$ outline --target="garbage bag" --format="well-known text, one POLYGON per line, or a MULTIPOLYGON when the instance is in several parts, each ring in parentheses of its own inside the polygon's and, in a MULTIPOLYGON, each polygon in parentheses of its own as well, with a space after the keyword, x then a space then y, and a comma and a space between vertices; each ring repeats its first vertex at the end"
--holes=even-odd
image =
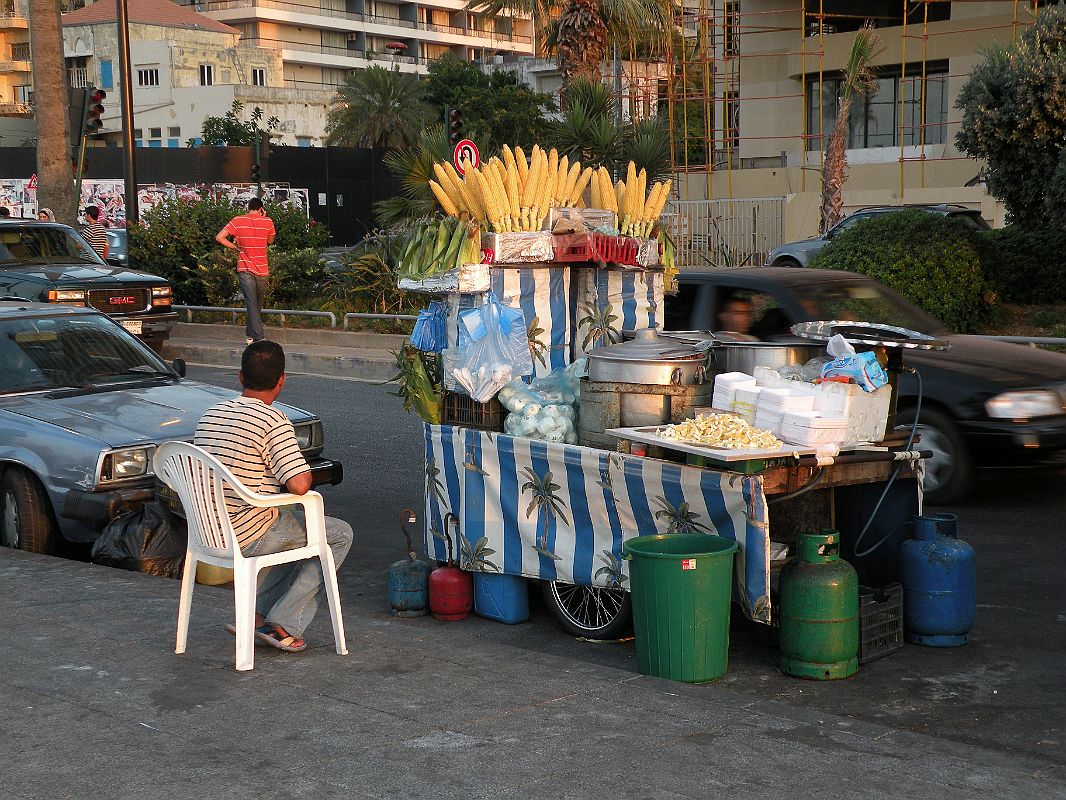
POLYGON ((187 546, 187 531, 185 521, 173 514, 159 501, 151 501, 140 508, 121 515, 112 520, 93 544, 90 557, 93 563, 172 578, 180 578, 187 546))

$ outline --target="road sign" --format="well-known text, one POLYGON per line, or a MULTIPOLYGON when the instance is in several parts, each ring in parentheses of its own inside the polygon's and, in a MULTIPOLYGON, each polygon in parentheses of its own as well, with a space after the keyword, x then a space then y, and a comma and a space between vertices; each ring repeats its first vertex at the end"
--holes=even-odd
POLYGON ((27 190, 35 191, 37 189, 38 181, 37 174, 33 173, 29 179, 26 186, 27 190))
POLYGON ((456 169, 461 175, 465 174, 464 169, 462 165, 464 161, 470 161, 474 168, 480 167, 480 158, 478 149, 474 143, 468 139, 463 139, 456 143, 453 155, 453 163, 456 169))

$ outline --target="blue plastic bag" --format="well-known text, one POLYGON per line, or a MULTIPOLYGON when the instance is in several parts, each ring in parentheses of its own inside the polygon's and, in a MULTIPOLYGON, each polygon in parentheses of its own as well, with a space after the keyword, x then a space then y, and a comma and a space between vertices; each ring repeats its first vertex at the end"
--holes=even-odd
POLYGON ((448 310, 447 304, 441 301, 431 301, 429 308, 420 310, 411 335, 411 343, 414 347, 423 352, 440 352, 447 346, 447 335, 446 331, 448 310))
POLYGON ((822 378, 843 376, 853 379, 865 392, 872 392, 888 383, 888 377, 877 360, 875 354, 870 352, 856 353, 853 347, 840 334, 836 334, 829 341, 827 349, 833 360, 825 364, 822 370, 822 378))

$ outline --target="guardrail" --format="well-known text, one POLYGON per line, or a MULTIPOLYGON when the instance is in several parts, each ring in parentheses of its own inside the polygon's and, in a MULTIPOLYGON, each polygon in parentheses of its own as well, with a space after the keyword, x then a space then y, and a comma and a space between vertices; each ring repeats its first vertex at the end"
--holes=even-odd
MULTIPOLYGON (((174 311, 184 311, 188 322, 192 321, 192 312, 221 313, 226 313, 230 315, 232 325, 237 323, 237 315, 246 313, 246 308, 200 306, 196 305, 172 305, 174 311)), ((337 329, 337 318, 333 312, 284 309, 263 309, 260 314, 279 316, 283 326, 286 316, 300 316, 330 319, 330 328, 337 329)), ((343 315, 342 322, 342 329, 347 331, 350 319, 369 319, 411 321, 418 320, 416 315, 349 312, 343 315)))

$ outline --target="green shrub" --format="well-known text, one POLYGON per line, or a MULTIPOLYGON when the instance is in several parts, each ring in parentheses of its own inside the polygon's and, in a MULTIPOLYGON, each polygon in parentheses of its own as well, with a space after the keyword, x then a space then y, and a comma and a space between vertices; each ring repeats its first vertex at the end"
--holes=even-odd
POLYGON ((331 278, 331 271, 319 251, 310 247, 287 250, 271 247, 268 252, 270 268, 268 298, 273 307, 287 307, 298 306, 305 303, 312 298, 324 296, 324 288, 331 278))
POLYGON ((993 250, 987 262, 986 273, 1004 301, 1019 303, 1043 303, 1066 302, 1066 283, 1062 261, 1066 248, 1066 230, 1052 225, 1034 230, 1016 224, 986 233, 993 250))
POLYGON ((237 264, 237 252, 231 249, 219 247, 206 253, 199 259, 194 273, 205 301, 203 304, 211 306, 224 307, 243 304, 236 268, 237 264))
POLYGON ((870 276, 889 286, 957 331, 970 333, 977 330, 990 318, 992 293, 984 274, 982 260, 989 260, 991 251, 985 238, 961 221, 913 209, 906 209, 897 213, 877 215, 857 223, 836 236, 812 261, 811 267, 852 271, 870 276))

